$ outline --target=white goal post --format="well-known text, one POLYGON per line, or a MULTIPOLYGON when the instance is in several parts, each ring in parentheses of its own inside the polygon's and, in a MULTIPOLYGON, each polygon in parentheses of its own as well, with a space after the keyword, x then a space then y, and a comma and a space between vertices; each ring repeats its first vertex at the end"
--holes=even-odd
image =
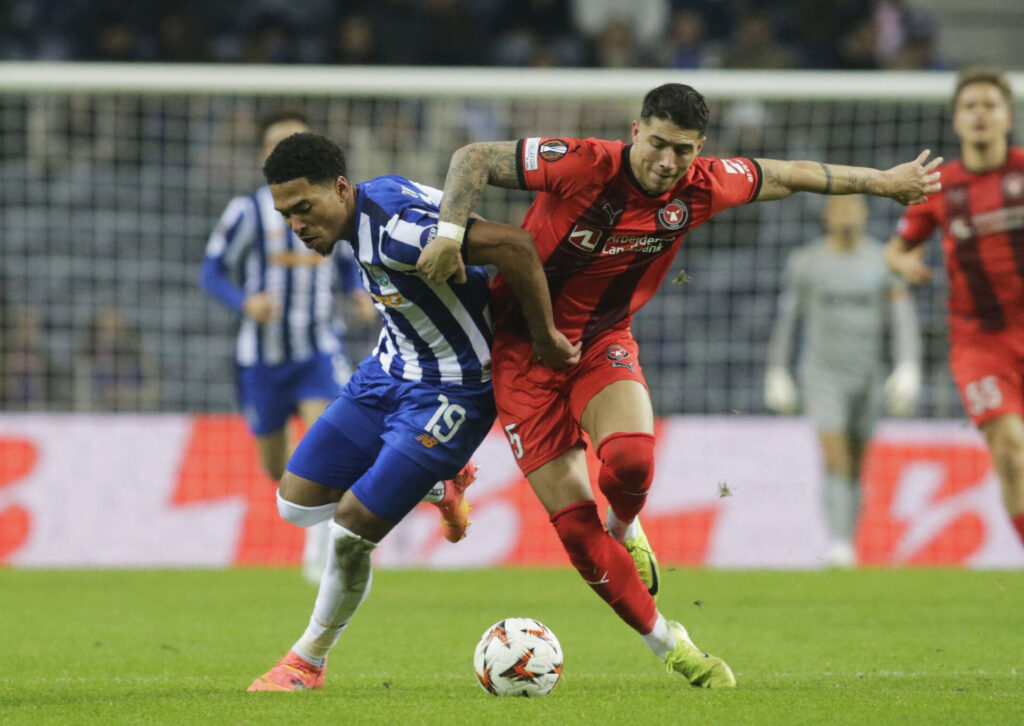
MULTIPOLYGON (((940 102, 948 99, 955 74, 950 72, 774 71, 652 69, 648 70, 495 68, 270 66, 218 64, 138 64, 34 62, 1 62, 0 67, 0 94, 21 93, 241 94, 291 96, 345 95, 350 97, 419 98, 592 99, 630 98, 669 80, 689 83, 710 99, 805 100, 859 100, 940 102)), ((1009 74, 1013 87, 1024 87, 1024 72, 1009 74)))
MULTIPOLYGON (((276 108, 303 108, 314 126, 345 146, 354 180, 395 172, 440 187, 451 151, 468 141, 542 134, 625 138, 646 90, 671 80, 691 84, 707 96, 713 112, 705 154, 817 159, 884 168, 913 158, 923 148, 951 157, 957 149, 948 114, 953 73, 639 70, 578 70, 42 63, 0 62, 0 288, 0 338, 9 344, 32 327, 47 364, 43 391, 19 392, 8 375, 1 403, 7 410, 89 408, 98 405, 70 387, 90 323, 99 310, 116 305, 138 333, 158 390, 138 407, 175 411, 229 410, 235 405, 231 364, 235 319, 196 288, 206 238, 228 199, 260 185, 256 140, 259 117, 276 108)), ((786 254, 819 233, 820 197, 800 194, 781 203, 730 210, 689 235, 674 267, 688 271, 689 285, 666 285, 634 321, 658 413, 760 413, 765 347, 786 254)), ((918 295, 927 359, 923 415, 956 416, 961 412, 946 367, 944 287, 938 282, 918 295)), ((489 190, 481 210, 488 218, 518 223, 530 198, 525 193, 489 190)), ((883 240, 891 233, 900 207, 886 200, 872 201, 871 234, 883 240)), ((363 353, 375 331, 351 327, 353 356, 363 353)), ((1024 94, 1024 73, 1011 73, 1011 83, 1024 94)), ((929 252, 937 265, 937 244, 929 252)))

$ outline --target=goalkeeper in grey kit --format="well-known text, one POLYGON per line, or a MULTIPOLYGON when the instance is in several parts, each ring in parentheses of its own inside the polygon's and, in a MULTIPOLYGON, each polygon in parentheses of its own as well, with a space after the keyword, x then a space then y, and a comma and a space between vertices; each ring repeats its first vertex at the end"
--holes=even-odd
POLYGON ((860 469, 865 449, 886 398, 890 415, 911 415, 920 389, 920 337, 913 302, 904 284, 886 269, 882 243, 865 235, 867 204, 861 196, 836 196, 828 198, 824 214, 825 236, 793 252, 788 259, 778 314, 769 345, 765 387, 765 406, 778 413, 795 413, 802 398, 802 408, 818 432, 825 466, 824 505, 830 540, 828 560, 834 566, 853 566, 856 560, 853 538, 860 511, 860 469), (801 396, 789 371, 789 362, 795 345, 797 326, 802 320, 801 396), (893 371, 882 383, 882 373, 886 368, 885 341, 887 324, 891 329, 893 371))

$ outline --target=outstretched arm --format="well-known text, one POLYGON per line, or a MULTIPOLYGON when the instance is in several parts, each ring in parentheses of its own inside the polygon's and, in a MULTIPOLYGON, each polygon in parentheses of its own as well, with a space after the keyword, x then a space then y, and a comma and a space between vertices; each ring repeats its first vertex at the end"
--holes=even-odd
POLYGON ((534 351, 543 363, 553 368, 563 368, 579 362, 580 343, 573 345, 555 326, 549 290, 542 266, 530 233, 520 228, 504 224, 476 221, 468 232, 467 247, 467 260, 472 265, 495 265, 508 282, 519 301, 533 340, 534 351))
POLYGON ((833 195, 858 194, 862 193, 891 198, 903 204, 916 204, 924 201, 928 195, 940 191, 939 172, 934 170, 944 161, 941 156, 924 163, 931 151, 925 150, 915 160, 884 170, 865 167, 855 167, 809 161, 785 161, 770 159, 756 159, 763 172, 762 186, 756 201, 769 201, 784 198, 795 192, 802 191, 833 195))
POLYGON ((516 141, 474 143, 460 148, 453 154, 445 182, 439 218, 438 235, 422 250, 416 266, 432 283, 440 284, 450 279, 459 284, 467 279, 460 252, 467 219, 479 201, 487 185, 509 188, 519 188, 516 166, 516 141))

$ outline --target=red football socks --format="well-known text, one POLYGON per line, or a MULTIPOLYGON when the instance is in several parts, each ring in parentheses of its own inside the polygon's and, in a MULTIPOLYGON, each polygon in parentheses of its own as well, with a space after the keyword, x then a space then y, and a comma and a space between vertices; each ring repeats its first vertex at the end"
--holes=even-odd
POLYGON ((600 597, 606 601, 625 622, 642 634, 650 633, 657 617, 657 610, 653 599, 640 579, 633 561, 622 545, 604 531, 594 501, 577 502, 553 514, 551 520, 573 564, 586 582, 600 597))

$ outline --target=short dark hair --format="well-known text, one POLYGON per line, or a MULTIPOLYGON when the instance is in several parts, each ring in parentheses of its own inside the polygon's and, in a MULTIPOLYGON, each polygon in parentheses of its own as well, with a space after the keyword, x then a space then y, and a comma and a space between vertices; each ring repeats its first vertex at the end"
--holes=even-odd
POLYGON ((1005 73, 998 69, 987 67, 970 67, 963 70, 958 74, 953 99, 954 108, 964 87, 977 83, 984 83, 994 85, 1000 92, 1007 104, 1012 107, 1012 90, 1005 73))
POLYGON ((707 128, 710 113, 703 95, 690 86, 677 83, 667 83, 648 91, 644 99, 641 112, 641 119, 647 123, 652 118, 658 118, 670 121, 682 129, 697 130, 702 136, 707 128))
POLYGON ((286 121, 296 121, 308 127, 310 126, 308 117, 303 111, 296 109, 276 109, 262 115, 259 119, 259 130, 261 138, 265 134, 270 127, 278 123, 286 121))
POLYGON ((269 185, 279 184, 305 177, 311 184, 329 184, 347 173, 344 151, 332 140, 319 134, 308 132, 292 134, 280 142, 266 159, 262 170, 269 185))

